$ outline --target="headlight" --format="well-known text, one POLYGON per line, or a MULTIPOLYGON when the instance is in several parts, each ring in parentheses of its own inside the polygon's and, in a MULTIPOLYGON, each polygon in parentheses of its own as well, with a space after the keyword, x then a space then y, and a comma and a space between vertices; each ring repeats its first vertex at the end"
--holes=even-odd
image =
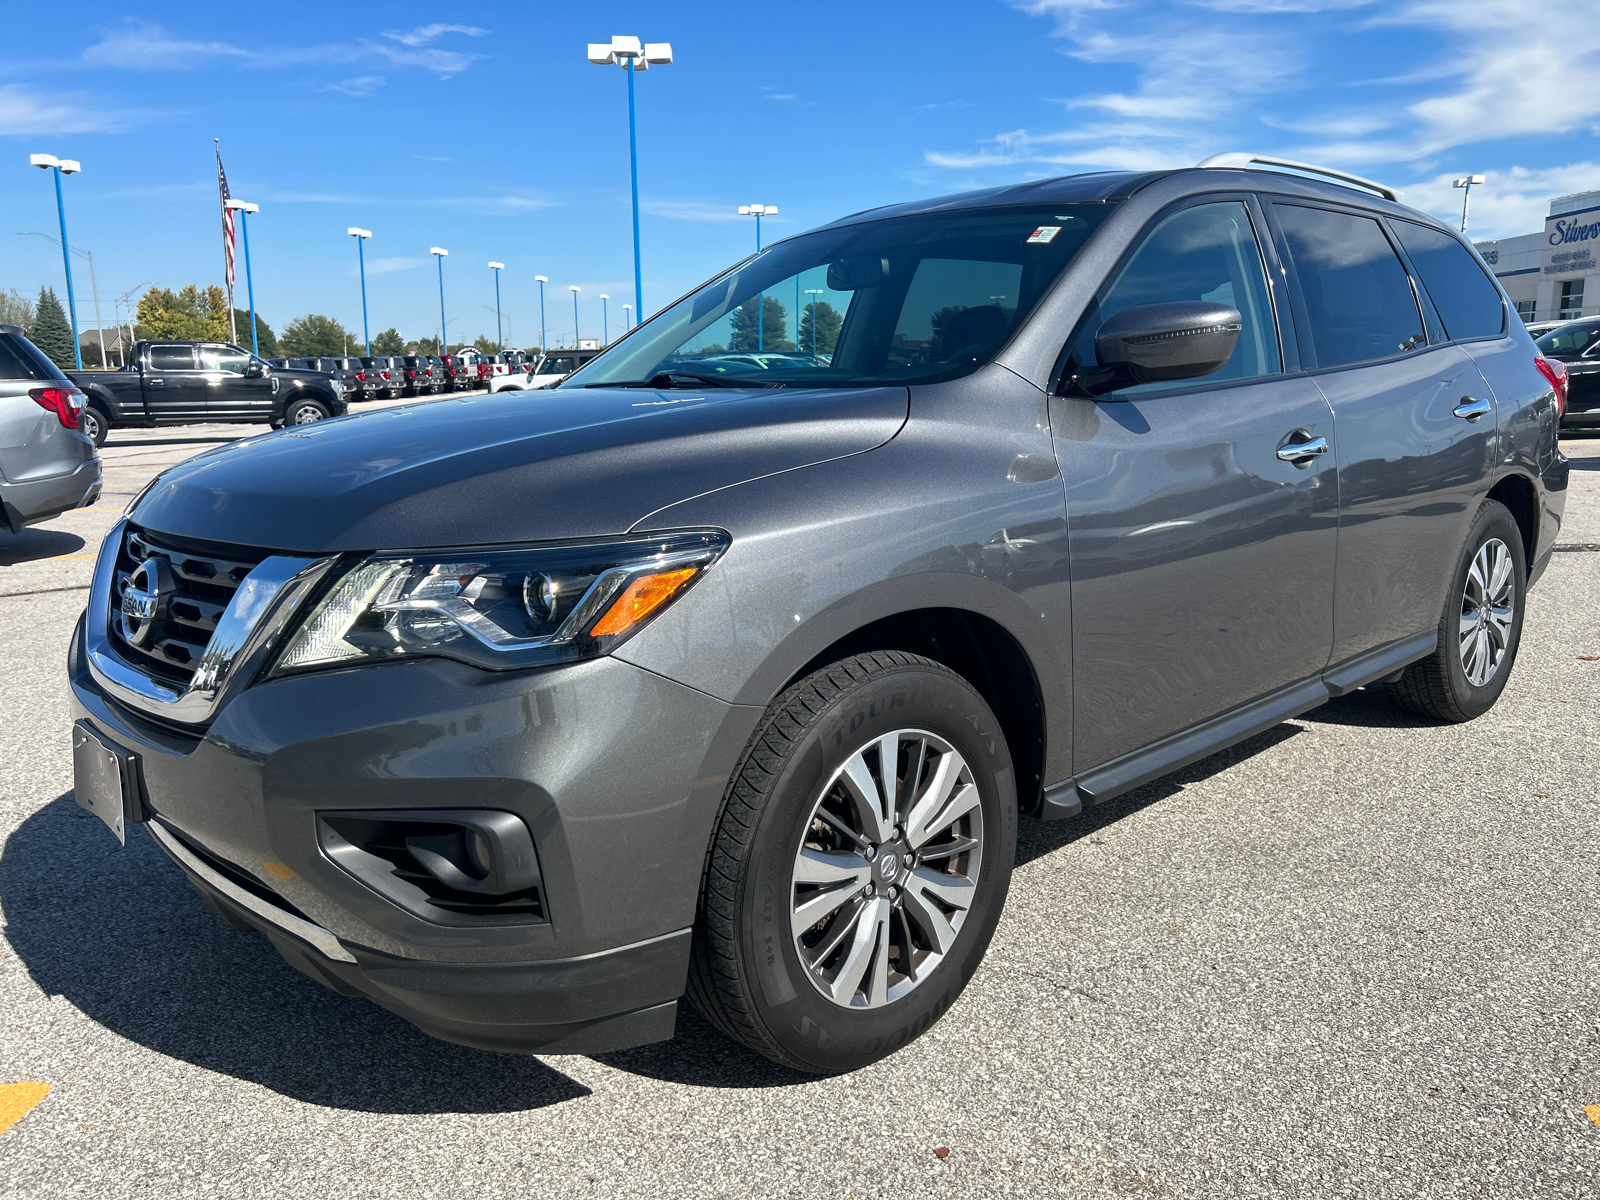
POLYGON ((725 551, 730 539, 721 531, 696 531, 514 548, 477 548, 375 554, 350 566, 298 624, 274 668, 274 675, 318 667, 430 655, 449 657, 497 671, 599 656, 624 641, 686 590, 725 551))

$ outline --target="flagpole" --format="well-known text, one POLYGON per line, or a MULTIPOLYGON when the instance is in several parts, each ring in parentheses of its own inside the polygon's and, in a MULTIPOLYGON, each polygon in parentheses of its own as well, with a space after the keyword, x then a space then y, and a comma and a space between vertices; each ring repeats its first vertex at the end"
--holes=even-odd
MULTIPOLYGON (((230 332, 230 341, 234 346, 238 344, 233 296, 233 283, 231 267, 230 248, 228 241, 228 214, 225 205, 222 210, 223 214, 223 240, 226 290, 230 332)), ((220 158, 220 138, 214 138, 214 144, 219 170, 219 206, 225 204, 225 198, 221 194, 222 168, 220 158)))

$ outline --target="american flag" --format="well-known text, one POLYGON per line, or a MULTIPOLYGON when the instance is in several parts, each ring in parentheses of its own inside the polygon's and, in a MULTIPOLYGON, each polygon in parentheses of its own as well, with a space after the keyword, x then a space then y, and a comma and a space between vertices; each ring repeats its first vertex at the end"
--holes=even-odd
POLYGON ((235 278, 235 230, 234 211, 226 206, 230 194, 220 155, 220 144, 216 148, 220 201, 222 207, 222 217, 225 257, 227 290, 231 298, 235 278))

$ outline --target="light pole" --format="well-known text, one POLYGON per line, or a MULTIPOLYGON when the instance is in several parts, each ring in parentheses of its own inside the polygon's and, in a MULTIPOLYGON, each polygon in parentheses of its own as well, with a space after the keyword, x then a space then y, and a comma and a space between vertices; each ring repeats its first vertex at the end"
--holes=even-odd
POLYGON ((82 371, 82 359, 75 308, 75 302, 67 234, 64 215, 64 203, 61 182, 61 175, 81 172, 81 165, 75 160, 61 159, 45 154, 32 154, 29 159, 30 164, 45 169, 53 169, 55 173, 55 186, 69 304, 69 310, 73 333, 75 359, 78 370, 82 371))
POLYGON ((569 290, 571 291, 574 305, 574 323, 575 335, 574 350, 580 348, 578 301, 581 289, 579 285, 569 285, 569 290))
POLYGON ((363 329, 366 346, 367 356, 371 357, 371 346, 368 316, 368 309, 364 270, 364 241, 372 236, 371 231, 357 227, 347 227, 347 234, 357 239, 358 251, 358 262, 363 310, 363 329))
POLYGON ((496 298, 497 332, 497 344, 499 352, 504 353, 501 311, 500 284, 500 271, 505 267, 502 262, 490 261, 487 265, 494 271, 496 298))
MULTIPOLYGON (((98 306, 98 293, 92 251, 74 247, 70 251, 87 259, 91 275, 91 289, 97 327, 97 335, 102 361, 102 369, 108 369, 108 359, 105 344, 103 327, 98 306)), ((61 242, 53 236, 35 231, 18 231, 18 236, 39 236, 50 242, 59 246, 61 242)))
POLYGON ((1475 174, 1453 180, 1452 187, 1463 190, 1463 204, 1461 232, 1465 233, 1467 225, 1468 207, 1471 186, 1486 182, 1486 176, 1481 174, 1475 174))
POLYGON ((448 255, 448 250, 438 247, 432 247, 429 252, 435 256, 438 264, 438 269, 441 321, 441 340, 440 355, 448 354, 447 331, 447 323, 445 317, 444 292, 442 274, 442 258, 448 255))
MULTIPOLYGON (((777 207, 757 204, 738 207, 738 215, 754 216, 756 223, 756 250, 759 255, 761 248, 761 219, 763 215, 773 215, 777 213, 777 207)), ((764 293, 757 296, 756 320, 758 340, 757 352, 763 350, 764 318, 764 293)))
POLYGON ((231 198, 224 204, 227 209, 238 212, 240 217, 247 281, 247 291, 252 337, 252 354, 259 358, 258 338, 253 300, 253 286, 248 237, 248 214, 258 212, 260 206, 231 198))
MULTIPOLYGON (((816 357, 817 305, 817 300, 813 299, 810 303, 810 313, 812 320, 812 355, 816 357)), ((806 294, 815 297, 825 294, 823 289, 806 289, 806 294)))
POLYGON ((631 329, 631 315, 633 306, 629 304, 625 304, 621 307, 623 308, 625 325, 625 333, 631 329))
POLYGON ((541 330, 540 347, 541 355, 548 351, 545 315, 545 285, 548 281, 548 277, 536 274, 535 279, 539 286, 541 320, 540 325, 541 330))
POLYGON ((602 348, 609 344, 609 327, 608 308, 609 294, 602 293, 599 298, 602 300, 603 316, 603 333, 602 348))
POLYGON ((634 75, 636 71, 647 70, 650 65, 666 65, 674 62, 670 43, 642 44, 637 37, 613 35, 610 43, 588 44, 588 60, 597 65, 619 65, 626 71, 628 81, 629 131, 635 287, 635 302, 643 312, 636 134, 636 117, 634 75))

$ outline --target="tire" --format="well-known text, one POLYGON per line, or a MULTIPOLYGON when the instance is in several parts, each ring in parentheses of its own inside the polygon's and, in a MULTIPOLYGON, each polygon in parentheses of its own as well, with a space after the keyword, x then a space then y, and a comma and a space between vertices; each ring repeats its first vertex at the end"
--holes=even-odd
POLYGON ((1399 680, 1387 686, 1396 701, 1411 712, 1443 722, 1459 723, 1475 719, 1493 706, 1506 686, 1520 643, 1526 592, 1526 557, 1520 530, 1508 509, 1495 500, 1483 502, 1472 523, 1455 570, 1439 624, 1437 649, 1432 655, 1408 666, 1399 680))
POLYGON ((285 411, 283 422, 286 427, 306 424, 328 419, 332 416, 328 407, 319 401, 307 398, 292 401, 285 411))
POLYGON ((853 1070, 891 1054, 925 1032, 954 1003, 982 960, 1005 900, 1015 854, 1017 806, 1009 749, 992 712, 966 680, 932 660, 903 652, 879 651, 847 658, 811 674, 778 697, 767 710, 730 781, 708 856, 694 935, 687 993, 693 1005, 724 1033, 787 1067, 823 1075, 853 1070), (849 780, 864 777, 878 803, 878 746, 894 735, 898 777, 918 766, 914 791, 898 780, 895 818, 886 822, 850 800, 849 780), (819 919, 795 931, 797 904, 819 919), (827 876, 831 886, 812 887, 805 877, 827 876), (954 898, 956 904, 933 904, 934 896, 954 898))
POLYGON ((80 417, 80 429, 90 438, 97 449, 104 446, 111 428, 110 418, 97 406, 89 405, 82 410, 80 417))

